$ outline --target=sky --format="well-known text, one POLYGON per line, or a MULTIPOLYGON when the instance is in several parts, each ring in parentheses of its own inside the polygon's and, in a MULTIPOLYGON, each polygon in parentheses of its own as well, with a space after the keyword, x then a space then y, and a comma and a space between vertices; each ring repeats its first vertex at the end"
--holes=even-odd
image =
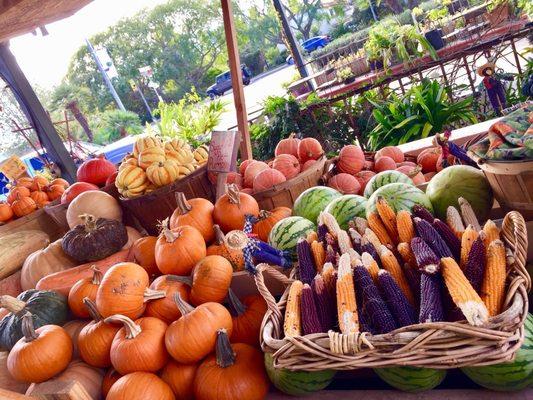
POLYGON ((66 74, 70 58, 78 48, 84 44, 84 39, 104 30, 122 18, 132 15, 143 8, 150 7, 166 2, 166 0, 95 0, 72 16, 46 26, 49 35, 43 37, 39 32, 37 36, 28 34, 12 39, 10 47, 23 71, 32 84, 48 89, 60 84, 62 77, 66 74))

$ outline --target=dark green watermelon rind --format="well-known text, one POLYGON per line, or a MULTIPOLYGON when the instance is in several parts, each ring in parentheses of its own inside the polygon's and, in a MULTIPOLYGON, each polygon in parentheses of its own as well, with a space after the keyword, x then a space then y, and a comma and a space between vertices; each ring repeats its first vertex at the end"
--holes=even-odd
POLYGON ((411 179, 406 175, 398 171, 389 170, 383 171, 373 176, 368 182, 365 188, 364 192, 364 196, 368 198, 379 188, 386 185, 390 183, 402 183, 414 185, 411 179), (392 179, 394 176, 394 180, 392 179), (405 177, 406 179, 402 178, 405 177))
POLYGON ((270 245, 280 250, 289 250, 293 259, 296 255, 296 245, 299 238, 308 236, 306 235, 316 229, 315 225, 310 221, 302 217, 288 217, 276 223, 270 232, 268 241, 270 245), (297 226, 301 223, 301 227, 297 226))
POLYGON ((367 217, 371 212, 376 212, 376 206, 377 196, 382 195, 388 202, 391 207, 396 212, 403 210, 411 211, 415 204, 420 204, 427 208, 431 212, 433 211, 431 203, 428 197, 425 193, 416 187, 408 184, 394 182, 390 184, 383 186, 374 192, 367 201, 366 213, 367 217), (392 190, 396 198, 401 193, 401 200, 390 201, 391 196, 388 192, 392 190))
POLYGON ((366 200, 364 197, 356 195, 344 195, 344 196, 333 199, 328 205, 325 210, 334 216, 342 229, 348 229, 348 222, 356 217, 365 217, 366 209, 366 200), (354 206, 354 201, 356 201, 360 198, 365 200, 365 202, 358 203, 354 206), (345 214, 346 219, 339 218, 345 214), (340 202, 342 204, 339 209, 337 206, 340 202), (362 212, 355 212, 360 210, 362 212))
POLYGON ((446 370, 438 370, 425 368, 409 367, 391 367, 389 368, 375 368, 374 370, 380 378, 393 387, 399 390, 412 393, 430 390, 437 386, 443 381, 446 376, 446 370))
POLYGON ((304 217, 316 224, 319 213, 334 199, 342 195, 334 189, 323 186, 318 186, 305 190, 295 201, 293 207, 293 215, 304 217))

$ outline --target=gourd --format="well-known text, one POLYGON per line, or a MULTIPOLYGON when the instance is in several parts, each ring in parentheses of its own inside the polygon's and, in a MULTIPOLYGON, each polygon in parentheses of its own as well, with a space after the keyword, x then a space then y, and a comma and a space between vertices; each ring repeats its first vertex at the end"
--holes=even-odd
POLYGON ((196 198, 189 200, 187 200, 183 192, 176 192, 176 198, 177 206, 170 219, 170 228, 174 229, 180 226, 187 225, 196 228, 202 235, 206 243, 210 243, 214 240, 213 223, 213 214, 214 206, 209 200, 201 198, 196 198))
POLYGON ((149 181, 153 183, 157 187, 165 186, 177 180, 180 174, 178 166, 178 163, 172 160, 163 161, 155 162, 148 166, 146 170, 146 175, 149 181))
POLYGON ((21 197, 18 193, 16 198, 11 205, 12 210, 17 217, 21 217, 27 215, 31 213, 37 209, 37 205, 34 200, 29 197, 21 197))
POLYGON ((71 339, 73 343, 73 359, 79 358, 78 345, 78 340, 79 334, 84 327, 89 323, 87 320, 72 320, 64 324, 63 328, 67 333, 71 339))
POLYGON ((8 390, 17 393, 25 393, 29 386, 29 384, 24 382, 19 382, 13 379, 13 378, 9 373, 7 369, 7 362, 8 352, 0 352, 0 389, 8 390))
POLYGON ((16 380, 24 382, 34 382, 38 383, 48 380, 65 369, 71 360, 72 356, 72 341, 64 329, 59 326, 53 325, 46 325, 36 329, 34 328, 33 317, 28 311, 22 318, 22 329, 23 337, 14 345, 9 354, 7 362, 7 367, 9 372, 16 380))
POLYGON ((177 399, 184 400, 194 400, 193 384, 195 375, 199 364, 181 364, 174 361, 170 360, 163 369, 160 374, 161 379, 169 385, 177 399))
POLYGON ((231 246, 226 237, 218 225, 215 224, 213 227, 215 234, 216 239, 215 243, 207 248, 207 256, 214 255, 218 255, 223 257, 229 261, 234 271, 240 271, 244 269, 244 255, 241 247, 237 247, 231 246))
POLYGON ((193 227, 188 225, 180 226, 172 230, 166 227, 168 220, 164 221, 162 230, 155 247, 155 258, 158 269, 164 274, 188 275, 196 263, 206 256, 206 247, 204 239, 200 231, 193 227))
POLYGON ((66 215, 68 224, 71 229, 83 223, 80 215, 88 214, 98 218, 113 219, 118 221, 122 221, 122 213, 119 203, 110 195, 102 191, 88 191, 81 193, 73 200, 69 204, 66 215))
POLYGON ((144 170, 136 165, 123 163, 119 169, 119 172, 115 180, 115 185, 122 196, 127 197, 135 197, 143 194, 147 188, 150 182, 149 181, 144 170))
POLYGON ((259 213, 259 206, 256 200, 248 194, 240 192, 235 185, 227 185, 227 192, 217 200, 214 207, 213 216, 214 222, 219 225, 223 232, 227 233, 232 230, 242 230, 245 222, 245 215, 249 214, 257 217, 259 213))
POLYGON ((71 312, 76 316, 80 318, 88 318, 90 315, 88 310, 84 303, 85 297, 95 302, 97 290, 102 279, 103 275, 99 269, 95 267, 92 267, 93 275, 91 278, 85 278, 78 281, 71 289, 68 296, 68 302, 71 312))
POLYGON ((194 381, 194 394, 197 399, 208 400, 232 400, 236 399, 259 400, 265 398, 269 387, 269 382, 263 362, 263 353, 256 348, 244 343, 230 344, 227 332, 223 329, 217 330, 216 349, 215 353, 206 358, 199 366, 194 381))
POLYGON ((135 319, 143 314, 145 307, 145 302, 151 299, 161 298, 165 296, 165 291, 156 291, 149 289, 149 277, 145 270, 139 265, 134 263, 125 262, 114 265, 106 272, 97 290, 96 301, 97 308, 101 315, 105 318, 115 314, 120 314, 135 319))
POLYGON ((61 197, 61 204, 69 203, 81 193, 92 190, 98 190, 98 186, 90 183, 81 182, 77 182, 67 188, 63 193, 61 197))
POLYGON ((78 336, 78 349, 80 357, 88 364, 95 367, 102 368, 111 366, 110 352, 112 343, 117 333, 121 327, 118 325, 106 323, 98 311, 94 302, 86 298, 84 303, 92 320, 80 332, 78 336))
POLYGON ((190 297, 192 304, 199 305, 209 302, 222 302, 225 298, 228 292, 232 277, 233 269, 228 260, 221 256, 217 255, 210 255, 201 260, 194 268, 192 275, 190 297))
POLYGON ((282 183, 286 181, 285 175, 281 172, 275 169, 267 169, 262 171, 256 175, 253 181, 253 188, 254 192, 258 192, 266 190, 271 188, 275 185, 282 183))
POLYGON ((164 149, 160 147, 152 147, 145 149, 140 152, 138 158, 138 163, 141 168, 145 170, 153 163, 164 162, 166 158, 164 149))
POLYGON ((225 307, 218 303, 211 302, 203 304, 195 308, 184 301, 178 293, 174 298, 181 313, 182 317, 170 324, 165 335, 165 344, 168 352, 172 357, 176 361, 187 364, 194 363, 199 361, 214 350, 215 346, 217 330, 222 328, 227 330, 231 335, 232 327, 231 315, 225 307))
POLYGON ((144 316, 156 317, 169 324, 181 317, 181 314, 174 300, 174 295, 178 292, 185 301, 189 301, 189 294, 190 290, 187 284, 174 279, 169 275, 164 275, 155 279, 150 286, 150 289, 165 292, 165 297, 148 302, 144 314, 144 316))
POLYGON ((51 274, 71 268, 76 266, 76 262, 70 257, 66 255, 62 248, 62 240, 59 239, 41 250, 38 250, 29 255, 24 262, 21 272, 21 285, 23 290, 26 290, 34 288, 40 279, 51 274))
POLYGON ((255 346, 259 346, 260 329, 262 324, 263 318, 267 310, 267 306, 265 300, 259 295, 251 295, 245 296, 241 301, 230 289, 228 293, 229 307, 232 316, 233 330, 230 338, 232 343, 246 343, 255 346))
POLYGON ((365 162, 365 157, 361 147, 354 145, 346 145, 341 149, 336 166, 341 173, 346 173, 352 175, 356 174, 362 170, 365 162))
POLYGON ((133 148, 133 152, 132 156, 137 158, 142 151, 148 148, 157 147, 162 147, 163 145, 160 137, 153 135, 144 135, 138 137, 135 142, 133 148))
POLYGON ((284 154, 277 156, 274 160, 272 164, 272 168, 282 173, 287 180, 293 178, 299 174, 301 169, 301 166, 296 156, 288 154, 284 154))
POLYGON ((280 140, 276 146, 274 153, 276 157, 282 154, 288 154, 297 157, 298 155, 298 145, 301 139, 296 138, 294 132, 288 136, 290 137, 280 140))
POLYGON ((146 400, 150 399, 165 400, 174 400, 175 398, 171 388, 163 380, 153 373, 143 372, 135 372, 122 377, 114 383, 107 395, 106 400, 146 400))
POLYGON ((31 289, 22 293, 16 298, 6 295, 0 296, 0 306, 10 311, 0 322, 0 347, 4 349, 11 349, 18 340, 23 336, 22 331, 22 316, 29 312, 33 318, 33 326, 36 328, 50 324, 63 325, 66 320, 68 308, 66 297, 52 291, 42 291, 31 289))
POLYGON ((299 142, 298 147, 298 157, 301 163, 305 163, 307 161, 311 159, 316 160, 322 156, 324 152, 320 142, 314 138, 304 138, 299 142))
POLYGON ((121 222, 113 219, 97 218, 89 214, 81 215, 83 225, 78 225, 65 234, 62 241, 62 247, 66 254, 80 262, 96 261, 104 258, 120 250, 126 243, 128 239, 126 228, 121 222))
POLYGON ((159 270, 156 263, 155 254, 155 248, 157 240, 157 237, 151 236, 147 236, 136 240, 132 246, 132 250, 134 261, 143 267, 147 272, 150 276, 159 274, 159 270))
POLYGON ((12 234, 6 235, 0 238, 0 279, 10 275, 21 268, 26 258, 34 252, 45 247, 50 243, 48 235, 42 231, 32 230, 25 231, 20 231, 12 234))
POLYGON ((91 183, 100 186, 104 185, 109 175, 113 174, 117 170, 114 164, 106 159, 104 155, 97 156, 98 157, 84 161, 80 166, 77 171, 77 181, 91 183))
POLYGON ((111 362, 114 368, 120 373, 124 375, 129 373, 138 371, 155 372, 161 369, 167 363, 168 355, 164 341, 165 332, 167 328, 167 324, 159 319, 152 317, 144 317, 134 321, 122 315, 114 315, 103 320, 107 323, 123 324, 123 326, 117 333, 112 343, 110 351, 111 362))
POLYGON ((121 374, 120 374, 115 370, 111 367, 112 368, 109 368, 104 376, 102 383, 102 398, 106 398, 109 391, 114 383, 119 380, 122 376, 121 374))

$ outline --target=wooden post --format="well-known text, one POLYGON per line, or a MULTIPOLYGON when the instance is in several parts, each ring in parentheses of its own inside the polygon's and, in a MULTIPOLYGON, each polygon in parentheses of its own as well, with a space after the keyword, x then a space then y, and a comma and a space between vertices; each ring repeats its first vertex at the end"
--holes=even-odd
POLYGON ((236 31, 233 17, 231 0, 221 0, 225 34, 228 52, 228 56, 230 67, 234 100, 237 117, 238 127, 242 139, 240 147, 241 159, 252 159, 252 150, 248 122, 248 118, 244 95, 242 75, 239 53, 237 43, 236 31))

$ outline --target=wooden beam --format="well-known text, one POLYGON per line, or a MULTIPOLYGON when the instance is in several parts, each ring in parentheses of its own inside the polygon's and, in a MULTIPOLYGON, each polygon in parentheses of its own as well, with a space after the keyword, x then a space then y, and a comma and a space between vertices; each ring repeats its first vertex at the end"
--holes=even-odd
POLYGON ((247 112, 244 95, 242 73, 240 66, 240 59, 237 42, 236 31, 233 16, 231 0, 221 0, 224 25, 232 83, 234 102, 237 116, 238 128, 241 135, 241 140, 240 151, 242 159, 252 159, 252 151, 247 112))

